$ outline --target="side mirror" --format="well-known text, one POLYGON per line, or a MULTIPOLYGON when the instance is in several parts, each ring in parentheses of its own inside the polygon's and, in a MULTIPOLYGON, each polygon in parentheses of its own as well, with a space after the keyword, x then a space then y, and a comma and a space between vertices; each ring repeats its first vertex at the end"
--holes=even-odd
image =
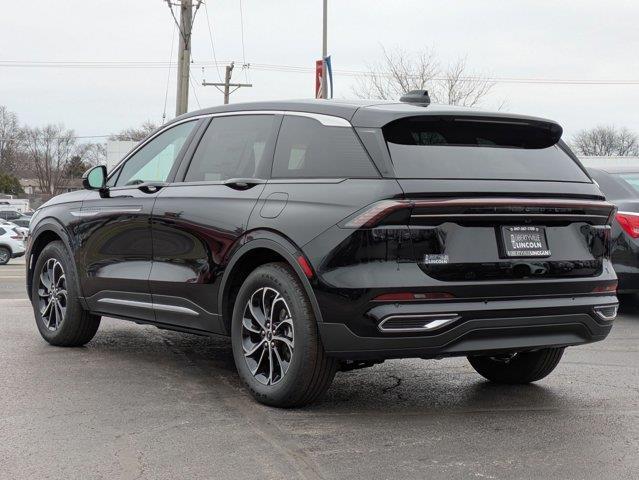
POLYGON ((99 190, 102 197, 103 196, 109 196, 105 195, 108 190, 106 186, 107 172, 106 167, 102 165, 98 165, 89 169, 83 174, 82 179, 82 184, 84 189, 91 190, 99 190))

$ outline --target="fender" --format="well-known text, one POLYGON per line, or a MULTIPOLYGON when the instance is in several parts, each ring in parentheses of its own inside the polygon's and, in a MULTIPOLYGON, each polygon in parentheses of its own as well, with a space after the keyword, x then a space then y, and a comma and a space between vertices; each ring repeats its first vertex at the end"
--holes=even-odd
POLYGON ((323 323, 322 315, 312 285, 308 278, 304 273, 297 261, 297 257, 303 254, 302 250, 289 240, 283 236, 272 231, 253 231, 248 234, 246 242, 233 254, 224 271, 218 295, 219 312, 224 312, 224 298, 226 297, 228 285, 228 280, 236 264, 244 255, 253 250, 260 248, 268 249, 273 251, 283 257, 290 265, 296 273, 298 278, 302 284, 307 295, 310 300, 312 309, 318 323, 323 323))
POLYGON ((81 299, 83 299, 81 284, 78 282, 79 278, 77 269, 77 265, 74 259, 74 251, 69 233, 59 221, 53 217, 46 217, 39 221, 35 229, 31 232, 26 253, 27 277, 27 292, 30 299, 31 293, 34 263, 31 250, 33 246, 41 235, 47 232, 53 232, 61 239, 73 261, 72 266, 75 272, 76 284, 81 299))

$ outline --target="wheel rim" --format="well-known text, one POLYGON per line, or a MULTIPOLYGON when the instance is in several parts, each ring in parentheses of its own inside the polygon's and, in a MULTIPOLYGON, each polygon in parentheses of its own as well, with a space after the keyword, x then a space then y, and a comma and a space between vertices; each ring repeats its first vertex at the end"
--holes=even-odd
POLYGON ((44 325, 48 330, 55 331, 60 327, 66 315, 67 303, 67 293, 65 272, 61 263, 55 258, 48 259, 43 267, 39 278, 38 291, 38 304, 42 321, 44 325))
POLYGON ((291 364, 294 348, 294 332, 293 319, 287 303, 278 291, 269 287, 264 287, 255 291, 251 296, 244 309, 241 333, 244 358, 250 372, 257 381, 265 385, 274 385, 281 381, 286 374, 291 364))
POLYGON ((0 249, 0 263, 4 263, 8 262, 9 258, 9 252, 5 249, 0 249))

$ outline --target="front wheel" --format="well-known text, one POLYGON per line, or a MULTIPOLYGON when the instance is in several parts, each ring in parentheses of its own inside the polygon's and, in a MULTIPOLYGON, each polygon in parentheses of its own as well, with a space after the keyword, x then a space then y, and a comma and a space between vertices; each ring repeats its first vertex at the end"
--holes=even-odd
POLYGON ((45 340, 52 345, 59 346, 80 346, 90 341, 98 330, 100 323, 100 317, 89 313, 83 309, 79 299, 78 285, 73 266, 73 261, 64 245, 58 240, 47 245, 42 251, 36 262, 31 293, 31 297, 37 326, 40 333, 45 340))
POLYGON ((535 351, 516 353, 508 355, 494 356, 469 356, 468 359, 473 368, 481 375, 492 382, 510 384, 522 384, 534 382, 547 376, 555 369, 562 357, 565 348, 548 348, 535 351))
POLYGON ((294 272, 286 263, 271 263, 259 267, 249 275, 240 289, 235 303, 232 322, 232 343, 235 362, 240 378, 255 399, 264 404, 280 407, 298 407, 313 402, 330 386, 338 366, 337 360, 329 357, 325 354, 318 331, 316 321, 309 299, 294 272))

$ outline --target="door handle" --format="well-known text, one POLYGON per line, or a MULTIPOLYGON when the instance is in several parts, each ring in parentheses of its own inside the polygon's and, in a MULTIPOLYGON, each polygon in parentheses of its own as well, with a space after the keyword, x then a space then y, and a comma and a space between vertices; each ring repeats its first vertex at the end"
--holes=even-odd
POLYGON ((246 190, 251 188, 257 185, 266 183, 266 181, 262 179, 250 178, 233 178, 222 182, 227 186, 236 190, 246 190))
POLYGON ((139 190, 145 193, 150 194, 158 192, 159 190, 168 185, 168 183, 164 182, 144 182, 146 183, 139 184, 137 187, 139 190))

